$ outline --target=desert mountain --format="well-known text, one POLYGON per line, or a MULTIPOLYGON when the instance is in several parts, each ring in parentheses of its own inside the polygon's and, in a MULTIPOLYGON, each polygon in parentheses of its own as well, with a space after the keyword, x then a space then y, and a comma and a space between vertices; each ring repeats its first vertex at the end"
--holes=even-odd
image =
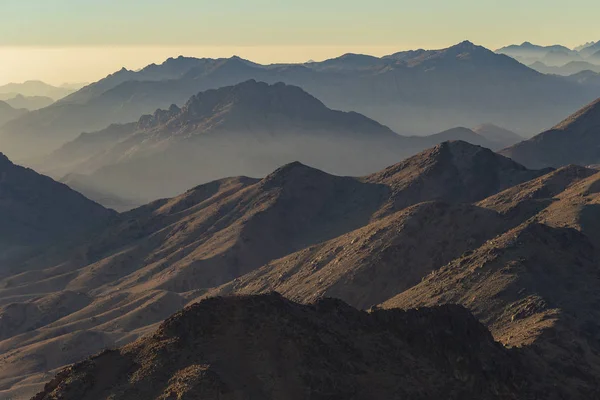
POLYGON ((35 110, 43 108, 50 105, 55 102, 52 98, 44 96, 24 96, 19 94, 14 97, 7 99, 4 101, 14 108, 19 109, 35 110))
POLYGON ((191 306, 162 323, 153 334, 117 350, 106 351, 59 373, 34 399, 38 400, 113 399, 186 398, 219 399, 254 398, 269 399, 330 399, 339 398, 368 399, 461 399, 474 396, 480 399, 523 399, 532 396, 528 373, 516 351, 507 350, 493 341, 489 332, 461 307, 447 306, 406 311, 384 310, 367 313, 352 308, 338 300, 328 299, 309 305, 295 304, 276 294, 233 298, 213 298, 191 306))
POLYGON ((51 98, 54 100, 60 99, 75 91, 76 89, 65 87, 56 87, 40 81, 27 81, 22 83, 12 83, 0 86, 0 99, 5 99, 12 98, 19 94, 25 96, 42 96, 51 98))
POLYGON ((103 225, 114 213, 91 201, 64 185, 56 182, 31 170, 15 165, 0 152, 0 229, 0 274, 6 274, 7 259, 40 246, 51 244, 77 237, 86 231, 103 225))
POLYGON ((6 102, 0 100, 0 124, 2 124, 23 115, 27 113, 27 110, 23 109, 16 109, 6 102))
POLYGON ((282 82, 300 87, 334 109, 360 112, 385 124, 401 134, 420 135, 438 132, 450 126, 472 126, 482 121, 488 121, 522 132, 535 132, 555 123, 555 115, 566 114, 596 97, 589 87, 538 73, 512 59, 468 42, 464 42, 446 49, 405 52, 382 58, 354 55, 348 55, 324 62, 289 65, 261 65, 235 57, 228 59, 171 59, 160 65, 153 65, 137 72, 122 70, 77 92, 57 103, 12 122, 2 128, 2 136, 16 156, 33 156, 33 148, 55 149, 83 132, 100 130, 113 123, 128 123, 159 108, 167 108, 172 104, 182 105, 192 96, 199 92, 255 79, 269 83, 282 82))
POLYGON ((114 125, 102 131, 83 135, 40 162, 42 170, 56 176, 70 172, 89 173, 88 184, 99 192, 113 193, 124 198, 140 198, 150 200, 172 196, 198 184, 229 176, 244 175, 262 177, 281 165, 297 160, 335 174, 346 175, 361 175, 373 172, 404 158, 425 146, 397 135, 388 128, 359 114, 330 110, 321 102, 297 87, 281 84, 270 85, 252 80, 240 84, 200 93, 190 98, 182 108, 173 105, 168 110, 158 110, 152 115, 143 116, 136 124, 114 125))
POLYGON ((501 153, 524 165, 534 168, 557 167, 570 164, 589 165, 600 163, 600 152, 598 148, 600 144, 600 99, 578 111, 551 129, 540 134, 530 139, 517 144, 502 151, 501 153))
POLYGON ((294 278, 305 287, 302 300, 318 297, 337 282, 337 293, 357 305, 372 305, 396 294, 395 288, 408 288, 430 272, 503 231, 505 222, 496 212, 464 204, 481 200, 502 190, 540 176, 541 172, 529 170, 487 149, 461 142, 449 142, 438 146, 375 174, 360 178, 333 176, 298 163, 286 165, 262 179, 230 178, 199 186, 175 198, 157 201, 124 214, 108 228, 81 243, 53 264, 33 261, 24 265, 19 272, 0 281, 0 312, 9 323, 0 346, 0 388, 11 392, 46 381, 44 373, 66 365, 113 344, 126 343, 153 329, 154 325, 189 302, 226 285, 247 280, 256 270, 272 285, 294 278), (435 231, 431 220, 436 216, 454 235, 447 244, 436 246, 427 236, 435 231), (39 323, 34 311, 28 320, 23 313, 64 300, 63 314, 53 314, 39 323), (310 278, 304 283, 300 278, 310 264, 321 281, 310 278), (405 274, 395 266, 403 254, 408 256, 405 274), (373 263, 380 261, 376 253, 381 250, 381 277, 373 273, 373 263), (86 302, 68 302, 79 293, 86 295, 86 302), (365 288, 370 282, 380 285, 382 293, 365 288), (288 268, 270 272, 270 265, 288 268), (58 354, 51 349, 66 348, 58 354))

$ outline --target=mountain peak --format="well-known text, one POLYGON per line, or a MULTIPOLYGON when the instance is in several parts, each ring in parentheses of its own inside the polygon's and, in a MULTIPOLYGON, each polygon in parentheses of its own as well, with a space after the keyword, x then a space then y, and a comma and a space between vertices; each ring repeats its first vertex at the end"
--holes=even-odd
POLYGON ((264 189, 271 189, 271 188, 288 186, 290 184, 296 185, 301 181, 307 183, 314 182, 319 178, 325 177, 330 175, 324 172, 301 163, 302 162, 295 161, 279 168, 262 180, 261 184, 264 189))

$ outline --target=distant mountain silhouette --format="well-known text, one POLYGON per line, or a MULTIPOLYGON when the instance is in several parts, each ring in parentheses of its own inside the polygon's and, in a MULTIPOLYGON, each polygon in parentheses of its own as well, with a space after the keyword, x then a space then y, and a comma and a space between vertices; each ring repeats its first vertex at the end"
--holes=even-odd
POLYGON ((572 61, 560 66, 549 66, 540 61, 536 61, 535 63, 528 65, 533 69, 539 72, 546 74, 554 74, 558 75, 567 76, 584 71, 589 71, 600 72, 600 65, 593 64, 589 62, 585 61, 572 61))
POLYGON ((455 128, 452 128, 436 134, 420 137, 414 137, 424 144, 421 147, 426 148, 436 146, 436 145, 446 141, 461 140, 472 144, 481 146, 495 150, 500 148, 500 145, 473 131, 473 130, 463 127, 459 127, 455 128))
POLYGON ((575 113, 551 129, 540 134, 528 140, 517 144, 500 152, 524 165, 534 168, 551 167, 558 167, 570 164, 588 165, 600 163, 600 98, 584 108, 575 113))
POLYGON ((594 54, 599 51, 600 51, 600 40, 596 42, 591 44, 587 46, 580 50, 580 52, 584 57, 588 57, 594 54))
POLYGON ((575 46, 574 50, 580 52, 586 48, 587 48, 597 43, 593 41, 591 41, 576 47, 575 46))
POLYGON ((0 125, 1 125, 11 120, 23 115, 27 113, 27 110, 23 109, 18 109, 14 108, 6 102, 0 100, 0 125))
POLYGON ((30 111, 40 109, 50 105, 55 102, 52 98, 43 96, 24 96, 20 94, 10 99, 6 99, 5 102, 12 106, 13 108, 22 109, 26 109, 30 111))
POLYGON ((582 55, 577 50, 573 50, 561 45, 541 46, 533 44, 529 42, 525 42, 520 45, 510 45, 496 50, 496 53, 500 54, 504 54, 516 59, 521 62, 528 65, 537 62, 542 62, 547 65, 554 66, 560 66, 572 61, 578 61, 582 59, 582 55))
POLYGON ((147 199, 170 196, 182 192, 188 187, 228 176, 244 175, 261 177, 281 165, 298 160, 333 173, 348 175, 359 175, 373 172, 410 155, 424 146, 394 133, 388 128, 359 114, 329 110, 323 103, 297 87, 281 84, 270 85, 254 81, 248 81, 240 84, 200 93, 194 96, 181 108, 174 106, 142 117, 136 124, 116 125, 102 131, 83 135, 40 162, 42 169, 56 176, 69 172, 88 173, 89 187, 127 198, 141 197, 147 199))
POLYGON ((600 73, 592 71, 586 70, 587 71, 582 71, 578 73, 568 76, 567 79, 580 83, 588 85, 592 85, 599 86, 600 84, 600 73))
POLYGON ((519 142, 523 140, 523 137, 513 132, 497 126, 496 125, 487 123, 476 126, 473 130, 476 133, 484 137, 488 140, 494 143, 496 148, 504 148, 510 146, 519 142))
POLYGON ((55 104, 2 126, 2 140, 16 156, 33 156, 37 149, 53 150, 81 133, 103 129, 113 123, 127 123, 138 120, 140 116, 174 104, 181 106, 193 95, 201 91, 235 84, 251 79, 272 83, 283 82, 301 87, 333 109, 358 111, 385 124, 401 134, 414 135, 441 131, 451 126, 472 126, 484 120, 522 132, 535 132, 555 123, 555 116, 579 107, 595 98, 591 89, 579 84, 540 74, 506 56, 497 54, 467 41, 447 49, 406 52, 380 58, 351 54, 323 62, 288 65, 261 65, 235 57, 228 59, 170 59, 160 65, 149 66, 137 72, 122 70, 69 96, 55 104))
POLYGON ((0 99, 5 99, 14 97, 19 94, 25 96, 38 96, 49 97, 56 100, 60 99, 75 91, 76 89, 64 87, 58 87, 47 84, 41 81, 32 81, 34 80, 21 83, 11 83, 0 86, 0 99))

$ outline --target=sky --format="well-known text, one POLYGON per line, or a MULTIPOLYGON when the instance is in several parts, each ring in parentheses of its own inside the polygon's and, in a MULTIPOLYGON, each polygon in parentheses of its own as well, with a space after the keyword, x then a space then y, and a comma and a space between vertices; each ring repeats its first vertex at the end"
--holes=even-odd
POLYGON ((261 63, 319 60, 350 52, 383 55, 406 49, 427 48, 443 48, 467 39, 492 49, 509 44, 527 41, 543 45, 559 43, 571 47, 593 40, 600 40, 600 29, 597 23, 600 7, 599 0, 411 0, 301 0, 101 0, 0 0, 0 84, 38 79, 53 83, 94 81, 122 67, 137 69, 153 62, 161 62, 170 56, 227 57, 235 54, 261 63))

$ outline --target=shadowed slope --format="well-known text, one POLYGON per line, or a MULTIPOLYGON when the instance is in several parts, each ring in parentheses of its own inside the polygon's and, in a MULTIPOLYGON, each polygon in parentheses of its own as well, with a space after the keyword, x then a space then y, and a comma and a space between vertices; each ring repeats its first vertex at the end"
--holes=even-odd
POLYGON ((370 314, 360 312, 336 300, 323 300, 312 306, 303 306, 290 302, 275 294, 264 296, 210 299, 189 307, 165 321, 154 334, 116 351, 108 351, 62 371, 34 400, 66 399, 121 399, 176 398, 231 399, 245 398, 278 399, 326 399, 351 397, 357 399, 459 399, 474 395, 481 399, 508 399, 528 396, 518 359, 492 341, 491 335, 462 308, 449 306, 413 311, 380 311, 370 314))

